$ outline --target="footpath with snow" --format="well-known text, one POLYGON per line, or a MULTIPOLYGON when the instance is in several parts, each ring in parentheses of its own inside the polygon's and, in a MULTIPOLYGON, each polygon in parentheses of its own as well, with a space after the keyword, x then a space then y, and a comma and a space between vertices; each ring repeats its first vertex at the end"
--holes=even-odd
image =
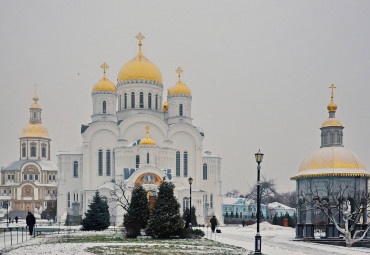
MULTIPOLYGON (((295 255, 309 254, 316 255, 324 255, 345 254, 352 255, 370 254, 370 248, 351 248, 327 245, 308 242, 293 241, 295 234, 295 230, 291 228, 286 228, 279 226, 272 225, 266 222, 260 223, 260 231, 262 238, 262 254, 278 255, 282 254, 295 255)), ((41 236, 34 238, 26 243, 11 247, 12 250, 2 251, 6 254, 12 255, 19 254, 68 254, 78 255, 93 254, 85 250, 91 247, 99 246, 106 247, 121 245, 123 246, 132 245, 140 245, 140 241, 136 240, 131 243, 99 243, 49 243, 55 235, 50 236, 41 236)), ((256 233, 256 225, 244 227, 240 226, 230 226, 220 227, 221 233, 217 234, 212 234, 209 228, 202 228, 206 234, 205 238, 226 244, 242 247, 246 249, 248 254, 254 250, 254 237, 256 233)), ((114 235, 113 231, 107 232, 83 232, 71 233, 71 236, 106 235, 114 235)), ((200 249, 198 250, 194 247, 190 254, 205 254, 205 251, 200 249)), ((171 254, 170 251, 165 254, 171 254)), ((141 254, 139 252, 134 254, 141 254)), ((190 249, 184 249, 189 251, 190 249)))
MULTIPOLYGON (((278 226, 270 224, 267 222, 262 222, 260 225, 260 233, 262 237, 262 254, 278 255, 282 254, 287 255, 298 255, 307 254, 324 255, 345 254, 352 255, 370 254, 370 248, 361 248, 353 247, 351 248, 314 243, 310 242, 295 241, 291 240, 295 238, 295 229, 291 228, 278 226)), ((254 252, 254 248, 256 229, 256 224, 242 228, 242 226, 235 227, 225 226, 227 227, 220 228, 222 233, 211 237, 208 234, 208 237, 214 239, 215 237, 217 241, 241 247, 254 252)))

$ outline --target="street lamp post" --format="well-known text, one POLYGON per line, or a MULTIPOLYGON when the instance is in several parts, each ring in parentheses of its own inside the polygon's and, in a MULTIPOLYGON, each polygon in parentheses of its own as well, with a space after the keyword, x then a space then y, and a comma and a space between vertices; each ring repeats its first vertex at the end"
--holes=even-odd
POLYGON ((7 201, 7 226, 9 226, 9 214, 8 209, 9 205, 9 201, 7 201))
POLYGON ((191 227, 192 217, 192 186, 191 186, 193 181, 194 180, 190 177, 188 180, 190 187, 190 204, 189 215, 190 213, 189 217, 190 221, 190 225, 191 227))
POLYGON ((260 165, 262 161, 264 154, 260 152, 260 150, 255 154, 255 158, 258 165, 257 168, 257 232, 255 238, 255 253, 253 254, 262 254, 261 251, 261 240, 259 224, 260 222, 260 213, 261 215, 260 208, 260 202, 261 204, 260 197, 260 169, 261 169, 260 165))

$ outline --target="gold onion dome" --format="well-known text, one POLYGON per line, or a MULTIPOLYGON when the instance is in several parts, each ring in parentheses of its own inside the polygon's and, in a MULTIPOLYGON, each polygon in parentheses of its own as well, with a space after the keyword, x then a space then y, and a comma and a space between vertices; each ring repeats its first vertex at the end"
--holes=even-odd
POLYGON ((339 120, 335 118, 328 118, 322 125, 321 127, 337 126, 342 127, 344 126, 339 122, 339 120))
POLYGON ((148 125, 145 127, 146 131, 146 137, 144 138, 140 141, 140 145, 155 145, 155 141, 149 137, 149 131, 150 127, 148 125))
POLYGON ((168 101, 166 101, 163 103, 162 110, 163 111, 168 111, 168 101))
POLYGON ((140 33, 135 37, 139 42, 139 50, 135 58, 134 58, 123 66, 120 71, 118 75, 118 82, 122 81, 139 79, 146 80, 150 80, 162 83, 162 76, 160 71, 158 67, 146 58, 143 54, 141 49, 142 43, 141 41, 146 38, 140 33))
POLYGON ((103 69, 104 73, 103 78, 93 87, 92 92, 103 91, 117 92, 115 84, 110 81, 106 76, 106 69, 110 68, 109 67, 106 63, 104 63, 100 66, 103 69))
POLYGON ((22 130, 22 132, 20 138, 32 137, 33 138, 45 138, 50 139, 47 128, 44 125, 40 123, 28 123, 22 130))
POLYGON ((175 86, 172 88, 168 90, 168 95, 179 94, 191 95, 191 92, 188 86, 181 81, 181 74, 183 71, 179 66, 176 70, 176 71, 178 74, 178 80, 175 86))

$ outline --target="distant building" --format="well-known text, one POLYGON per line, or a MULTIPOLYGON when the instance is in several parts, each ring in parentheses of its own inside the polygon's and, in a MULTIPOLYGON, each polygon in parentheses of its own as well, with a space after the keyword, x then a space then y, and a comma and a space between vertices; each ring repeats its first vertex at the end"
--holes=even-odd
POLYGON ((277 202, 272 202, 274 203, 269 203, 267 206, 267 214, 269 218, 273 218, 275 215, 280 216, 286 215, 287 214, 293 218, 296 211, 296 209, 277 202))
MULTIPOLYGON (((243 198, 223 198, 222 213, 223 217, 248 218, 246 219, 254 218, 256 217, 257 207, 256 203, 252 200, 250 200, 243 198)), ((261 211, 264 218, 266 218, 267 214, 267 209, 266 205, 262 204, 261 205, 261 211)))
POLYGON ((54 163, 50 161, 50 144, 51 140, 49 136, 47 128, 41 123, 41 113, 42 109, 38 102, 38 98, 36 92, 33 98, 34 102, 30 107, 30 118, 29 122, 23 129, 20 137, 19 148, 19 160, 13 162, 6 167, 1 168, 0 198, 2 207, 6 209, 8 201, 10 210, 30 211, 40 213, 48 207, 56 206, 57 188, 57 167, 54 163))

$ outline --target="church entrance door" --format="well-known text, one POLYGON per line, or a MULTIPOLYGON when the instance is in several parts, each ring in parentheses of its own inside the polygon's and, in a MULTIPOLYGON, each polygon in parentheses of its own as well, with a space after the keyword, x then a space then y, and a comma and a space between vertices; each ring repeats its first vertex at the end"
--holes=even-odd
POLYGON ((154 207, 155 202, 156 200, 156 196, 149 196, 149 207, 151 212, 154 207))

